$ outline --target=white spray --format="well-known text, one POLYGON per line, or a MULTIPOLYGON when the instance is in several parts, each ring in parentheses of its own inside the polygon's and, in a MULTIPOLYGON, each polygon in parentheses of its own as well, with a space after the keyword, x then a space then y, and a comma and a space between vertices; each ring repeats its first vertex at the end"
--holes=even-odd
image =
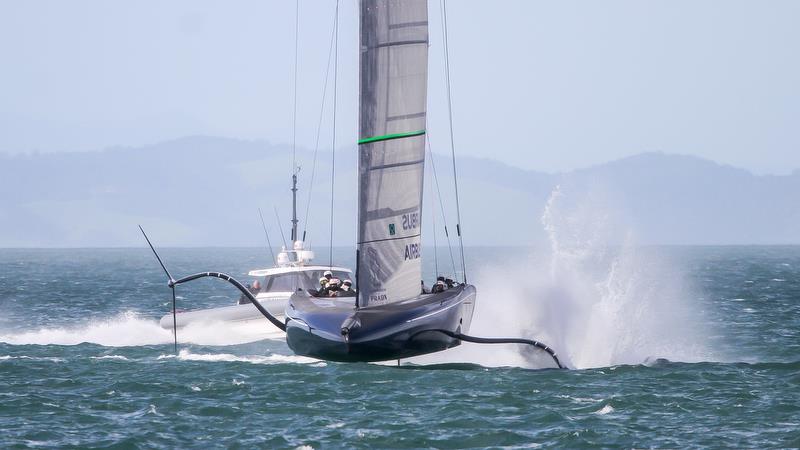
MULTIPOLYGON (((0 332, 0 342, 17 345, 33 344, 44 345, 74 345, 82 343, 92 343, 112 347, 171 344, 173 340, 172 330, 162 329, 156 320, 144 318, 135 312, 129 311, 105 320, 94 320, 80 325, 47 327, 32 331, 10 332, 0 332)), ((178 330, 178 339, 180 343, 192 343, 202 345, 236 345, 266 339, 284 337, 282 333, 262 321, 239 323, 216 322, 212 323, 197 323, 178 330)))
POLYGON ((610 201, 611 195, 596 187, 567 194, 558 186, 551 194, 541 220, 550 240, 549 288, 539 298, 546 304, 544 316, 537 325, 551 334, 566 360, 577 368, 640 363, 653 358, 665 358, 671 360, 694 361, 706 358, 708 353, 702 347, 702 334, 692 307, 696 297, 685 279, 685 274, 672 265, 656 248, 636 246, 634 232, 625 222, 619 208, 610 201))
MULTIPOLYGON (((614 197, 595 186, 591 189, 577 187, 571 192, 561 187, 555 187, 542 214, 542 224, 549 238, 549 250, 535 249, 527 261, 513 260, 505 266, 483 267, 477 275, 478 300, 473 324, 469 334, 490 337, 524 337, 542 341, 556 350, 562 362, 574 368, 602 367, 620 364, 638 364, 657 358, 681 361, 696 361, 710 359, 692 303, 696 298, 681 272, 654 248, 637 246, 631 228, 625 224, 620 209, 609 200, 614 197)), ((419 360, 426 363, 468 361, 490 366, 549 367, 553 364, 543 352, 507 345, 498 346, 465 345, 453 351, 419 360)))

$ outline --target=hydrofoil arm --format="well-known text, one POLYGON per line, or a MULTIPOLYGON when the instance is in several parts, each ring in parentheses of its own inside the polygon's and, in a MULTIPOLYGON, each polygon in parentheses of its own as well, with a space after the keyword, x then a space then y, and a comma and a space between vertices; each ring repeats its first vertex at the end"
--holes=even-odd
POLYGON ((521 338, 486 338, 471 336, 442 329, 436 329, 432 330, 427 330, 422 332, 439 332, 455 339, 468 342, 484 344, 505 344, 509 343, 526 344, 543 350, 551 356, 559 369, 566 369, 567 367, 562 365, 559 360, 555 351, 548 346, 538 341, 521 338))

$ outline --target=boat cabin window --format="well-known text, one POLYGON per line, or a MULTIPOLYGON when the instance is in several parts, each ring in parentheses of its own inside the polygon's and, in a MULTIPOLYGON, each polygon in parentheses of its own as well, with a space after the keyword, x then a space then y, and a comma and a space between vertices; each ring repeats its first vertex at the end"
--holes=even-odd
POLYGON ((286 273, 284 274, 273 275, 265 277, 262 292, 291 292, 295 291, 297 284, 297 273, 286 273))

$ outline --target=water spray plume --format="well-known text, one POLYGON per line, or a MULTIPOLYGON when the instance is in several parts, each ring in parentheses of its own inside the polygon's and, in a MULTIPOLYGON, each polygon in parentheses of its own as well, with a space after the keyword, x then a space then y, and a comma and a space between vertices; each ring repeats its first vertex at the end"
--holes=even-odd
MULTIPOLYGON (((541 340, 557 350, 560 358, 568 367, 583 368, 642 363, 655 358, 689 362, 712 359, 710 351, 703 346, 704 335, 692 303, 696 296, 687 281, 687 277, 656 248, 636 246, 634 229, 624 221, 624 210, 615 204, 613 195, 597 186, 562 186, 553 189, 542 215, 542 225, 549 238, 549 249, 533 249, 527 260, 517 260, 510 266, 493 265, 478 272, 476 282, 482 301, 477 302, 475 317, 470 333, 481 336, 512 335, 541 340)), ((475 362, 488 366, 552 367, 552 363, 541 355, 511 346, 486 349, 479 346, 465 345, 444 355, 438 360, 475 362)))
MULTIPOLYGON (((95 319, 83 324, 59 325, 45 327, 34 330, 0 331, 0 342, 16 345, 75 345, 83 343, 91 343, 111 347, 121 347, 151 345, 164 345, 173 343, 172 331, 161 327, 156 320, 145 318, 132 310, 101 320, 95 319)), ((266 329, 262 320, 238 324, 225 322, 202 323, 194 324, 181 329, 179 343, 221 346, 242 344, 267 339, 282 339, 285 335, 278 330, 266 329)))

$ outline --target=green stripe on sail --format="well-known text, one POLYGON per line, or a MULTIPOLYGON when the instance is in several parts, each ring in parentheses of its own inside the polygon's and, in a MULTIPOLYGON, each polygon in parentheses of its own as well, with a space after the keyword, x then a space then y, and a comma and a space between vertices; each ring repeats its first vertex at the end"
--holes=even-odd
POLYGON ((423 135, 427 132, 424 130, 419 130, 410 132, 389 134, 360 139, 358 142, 359 145, 364 144, 375 142, 395 139, 416 136, 423 135))

